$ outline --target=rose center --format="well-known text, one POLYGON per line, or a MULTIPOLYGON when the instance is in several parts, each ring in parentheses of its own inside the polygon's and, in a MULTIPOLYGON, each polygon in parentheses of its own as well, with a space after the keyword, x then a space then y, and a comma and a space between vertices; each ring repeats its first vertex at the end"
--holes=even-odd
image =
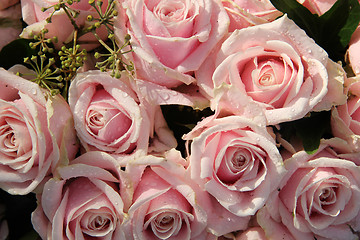
POLYGON ((333 203, 335 198, 336 198, 336 196, 335 192, 333 188, 325 188, 321 190, 321 195, 320 193, 319 199, 321 203, 322 204, 327 205, 333 203))
POLYGON ((99 230, 105 228, 109 225, 110 221, 108 218, 104 218, 101 216, 97 216, 90 224, 89 228, 93 230, 99 230))
POLYGON ((237 152, 234 155, 234 156, 231 160, 232 163, 234 168, 240 170, 242 169, 245 164, 247 160, 246 161, 246 157, 244 157, 241 153, 237 152))
POLYGON ((178 213, 172 212, 161 212, 160 214, 156 215, 156 216, 151 222, 151 228, 154 234, 160 239, 167 239, 178 234, 182 226, 182 223, 181 218, 178 213))
POLYGON ((269 86, 273 84, 274 80, 272 75, 270 74, 265 74, 261 76, 259 82, 261 85, 265 86, 269 86))
POLYGON ((94 129, 94 133, 95 131, 97 134, 98 128, 104 127, 103 126, 105 125, 104 117, 101 113, 94 111, 90 111, 89 116, 89 124, 92 129, 94 129))

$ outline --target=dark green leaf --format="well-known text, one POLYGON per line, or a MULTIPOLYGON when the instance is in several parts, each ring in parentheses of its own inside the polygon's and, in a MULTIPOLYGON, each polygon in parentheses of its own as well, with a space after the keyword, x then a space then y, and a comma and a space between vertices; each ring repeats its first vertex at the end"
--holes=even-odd
POLYGON ((196 124, 198 122, 202 120, 202 119, 215 113, 208 108, 201 111, 199 110, 195 110, 191 107, 180 105, 162 105, 161 108, 165 119, 169 127, 173 132, 178 144, 177 149, 185 155, 185 142, 182 138, 184 134, 188 133, 196 124))
POLYGON ((287 14, 287 16, 291 19, 301 28, 307 33, 307 35, 314 39, 318 38, 319 31, 321 26, 320 25, 319 18, 318 16, 313 14, 305 7, 299 3, 295 0, 271 0, 272 4, 280 11, 287 14))
POLYGON ((32 41, 28 39, 17 39, 2 48, 0 52, 0 67, 2 67, 6 69, 8 69, 14 65, 19 64, 23 64, 24 66, 24 61, 23 61, 25 57, 31 57, 31 55, 36 55, 37 51, 33 49, 30 48, 29 43, 32 41))
POLYGON ((355 31, 359 24, 360 20, 360 5, 358 1, 359 0, 351 0, 351 11, 350 11, 346 22, 339 32, 340 40, 341 45, 345 48, 348 44, 353 33, 355 31))
POLYGON ((326 50, 332 60, 337 61, 344 61, 344 56, 351 36, 360 22, 360 8, 358 0, 338 0, 327 12, 320 16, 313 14, 303 6, 295 0, 271 0, 274 6, 279 10, 287 14, 290 19, 291 19, 308 34, 308 36, 314 39, 316 43, 326 50))
POLYGON ((319 146, 321 138, 327 138, 331 137, 330 116, 330 111, 324 111, 322 112, 317 112, 311 113, 310 117, 305 117, 296 121, 288 122, 280 124, 280 133, 283 138, 289 141, 292 137, 296 136, 302 141, 304 149, 309 155, 317 151, 319 146))

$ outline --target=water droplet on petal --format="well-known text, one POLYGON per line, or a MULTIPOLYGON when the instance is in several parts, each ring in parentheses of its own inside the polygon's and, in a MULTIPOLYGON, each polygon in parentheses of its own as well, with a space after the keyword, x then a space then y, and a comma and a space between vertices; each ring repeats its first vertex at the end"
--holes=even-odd
POLYGON ((32 90, 32 94, 35 95, 37 94, 37 91, 34 87, 32 90))

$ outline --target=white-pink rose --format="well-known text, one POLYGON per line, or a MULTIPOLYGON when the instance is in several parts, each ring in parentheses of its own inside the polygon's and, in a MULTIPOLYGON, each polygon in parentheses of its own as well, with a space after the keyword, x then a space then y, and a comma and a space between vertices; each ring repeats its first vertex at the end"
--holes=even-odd
POLYGON ((0 1, 0 10, 3 10, 9 7, 14 5, 20 1, 21 0, 4 0, 0 1))
POLYGON ((359 54, 360 48, 360 26, 358 26, 351 38, 349 44, 348 52, 348 56, 350 63, 351 66, 353 70, 356 75, 360 75, 360 58, 358 52, 359 54))
MULTIPOLYGON (((339 67, 328 59, 326 52, 321 48, 301 29, 285 15, 275 21, 235 31, 224 41, 219 50, 209 57, 195 74, 198 80, 198 84, 211 100, 214 110, 219 105, 234 113, 239 110, 234 108, 234 104, 226 99, 222 99, 222 95, 235 94, 246 96, 258 105, 265 114, 268 126, 282 122, 295 120, 304 117, 310 110, 324 110, 333 104, 333 98, 343 94, 342 84, 333 84, 329 81, 338 81, 337 74, 343 77, 343 72, 331 69, 339 67), (322 102, 328 92, 329 85, 334 86, 335 96, 325 99, 331 103, 322 102), (229 85, 237 90, 229 94, 229 85), (322 106, 316 107, 321 101, 322 106)), ((237 101, 235 95, 232 100, 237 101)))
MULTIPOLYGON (((269 239, 265 236, 265 233, 263 229, 259 227, 252 227, 243 232, 237 234, 235 240, 265 240, 269 239)), ((287 240, 289 240, 288 238, 287 240)))
POLYGON ((136 153, 142 155, 147 154, 150 138, 161 138, 166 135, 167 144, 174 146, 174 142, 169 131, 165 131, 167 127, 163 117, 159 106, 152 106, 141 100, 133 89, 130 83, 130 78, 125 74, 119 79, 111 77, 108 73, 95 70, 77 74, 72 82, 69 91, 69 104, 74 116, 75 128, 82 144, 86 151, 93 150, 99 150, 114 154, 129 154, 136 153), (161 131, 155 136, 157 130, 161 131))
MULTIPOLYGON (((45 36, 49 38, 57 37, 58 42, 53 44, 60 49, 62 45, 72 41, 75 29, 67 14, 63 10, 57 11, 52 15, 50 24, 47 20, 51 15, 54 9, 52 8, 44 12, 40 9, 44 8, 48 8, 60 2, 57 0, 21 0, 23 21, 28 24, 21 34, 22 38, 28 38, 32 34, 36 34, 46 28, 48 31, 45 36)), ((99 18, 99 16, 95 9, 88 3, 88 0, 82 0, 78 2, 74 1, 69 7, 79 13, 75 20, 76 25, 80 28, 90 27, 91 23, 87 20, 87 16, 91 15, 95 18, 99 18)), ((91 50, 99 45, 94 35, 90 32, 83 35, 82 36, 78 35, 79 39, 77 40, 84 42, 80 45, 87 50, 91 50)), ((96 30, 97 34, 103 39, 106 39, 107 35, 107 31, 104 26, 96 30)), ((103 1, 102 9, 105 10, 108 4, 108 0, 103 1)))
POLYGON ((26 194, 34 190, 43 180, 49 176, 59 163, 63 161, 72 160, 77 152, 78 146, 71 113, 69 106, 63 98, 59 95, 51 96, 49 92, 43 90, 36 84, 20 77, 3 69, 0 69, 0 169, 0 187, 12 194, 26 194))
POLYGON ((214 197, 225 209, 238 216, 250 216, 255 214, 265 203, 270 193, 277 188, 284 173, 282 159, 278 151, 274 140, 264 127, 260 127, 247 118, 236 116, 227 117, 211 120, 204 124, 201 123, 196 127, 186 137, 187 140, 192 140, 189 159, 190 164, 191 178, 195 181, 214 197))
POLYGON ((265 23, 270 22, 274 20, 283 14, 273 6, 269 0, 252 1, 234 0, 222 0, 222 3, 228 14, 230 19, 230 23, 229 30, 231 32, 237 29, 245 28, 251 26, 265 23))
POLYGON ((316 14, 320 16, 329 10, 333 5, 336 1, 337 0, 297 0, 298 2, 308 9, 311 13, 316 14))
POLYGON ((134 58, 136 70, 139 78, 169 87, 174 87, 184 83, 189 84, 196 81, 191 75, 193 71, 197 70, 213 48, 217 43, 227 32, 229 21, 228 17, 224 9, 218 1, 214 0, 196 0, 192 1, 172 0, 158 0, 154 1, 142 0, 131 1, 129 0, 120 1, 125 9, 126 14, 126 18, 119 18, 117 22, 117 35, 121 41, 126 33, 131 34, 131 42, 134 53, 134 58))
POLYGON ((165 153, 164 157, 146 156, 137 161, 137 165, 130 164, 126 166, 126 170, 131 179, 131 188, 134 194, 131 205, 128 211, 129 220, 126 224, 127 239, 210 239, 211 236, 219 236, 233 231, 245 229, 248 222, 248 218, 240 218, 229 213, 219 206, 216 200, 212 199, 208 193, 204 191, 190 178, 189 173, 185 168, 187 163, 176 150, 172 150, 165 153))
POLYGON ((101 152, 88 152, 75 159, 71 165, 59 167, 57 176, 49 180, 45 185, 42 194, 38 196, 39 205, 32 215, 32 224, 42 239, 67 239, 71 240, 80 239, 92 239, 96 238, 113 240, 124 239, 123 229, 121 225, 125 217, 123 210, 123 201, 120 193, 123 187, 121 179, 120 167, 117 161, 108 154, 101 152))
POLYGON ((352 150, 359 152, 360 150, 360 95, 360 83, 359 78, 353 77, 355 78, 349 78, 347 90, 349 91, 349 97, 346 103, 342 105, 337 106, 332 109, 332 113, 331 122, 332 132, 335 137, 338 137, 347 141, 352 150))
MULTIPOLYGON (((276 223, 285 226, 294 238, 299 240, 314 239, 330 239, 334 240, 357 239, 357 235, 352 231, 360 231, 355 222, 359 215, 360 205, 358 204, 360 200, 360 168, 353 162, 346 159, 339 158, 337 153, 332 149, 337 147, 337 141, 333 141, 330 145, 324 142, 320 146, 318 150, 315 154, 310 155, 303 151, 297 152, 284 162, 286 168, 288 172, 282 181, 278 191, 273 192, 266 205, 266 211, 271 219, 276 223)), ((268 221, 259 221, 266 233, 272 231, 268 221)))
MULTIPOLYGON (((0 50, 6 45, 12 41, 18 38, 19 38, 19 33, 20 35, 22 29, 21 18, 21 8, 20 4, 17 4, 13 6, 11 6, 7 8, 2 8, 4 5, 2 6, 2 2, 0 2, 0 17, 1 21, 0 26, 0 50)), ((6 2, 5 0, 5 7, 6 5, 7 7, 6 2)), ((7 2, 10 4, 13 2, 7 2)))

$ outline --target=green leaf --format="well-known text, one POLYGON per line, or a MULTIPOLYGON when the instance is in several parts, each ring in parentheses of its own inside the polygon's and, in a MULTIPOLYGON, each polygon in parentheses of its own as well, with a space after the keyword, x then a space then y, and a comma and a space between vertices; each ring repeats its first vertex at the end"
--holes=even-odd
POLYGON ((315 14, 311 14, 311 12, 295 0, 270 0, 276 8, 284 13, 287 13, 288 17, 291 19, 301 28, 320 46, 328 53, 330 58, 335 61, 344 61, 344 56, 351 36, 360 22, 360 6, 358 0, 339 0, 325 13, 321 17, 315 14))
POLYGON ((298 137, 302 142, 304 149, 308 154, 312 154, 316 152, 320 144, 320 140, 323 138, 331 138, 330 115, 330 111, 324 111, 322 112, 313 112, 309 117, 305 117, 301 119, 295 121, 282 123, 280 125, 280 133, 283 138, 289 141, 294 136, 298 137))
POLYGON ((17 39, 2 48, 0 52, 0 67, 7 69, 17 64, 23 64, 24 66, 24 61, 23 61, 25 57, 30 57, 37 54, 36 50, 30 48, 29 43, 32 41, 28 39, 17 39))
POLYGON ((273 5, 280 11, 287 14, 287 16, 291 19, 301 28, 306 32, 308 36, 314 39, 318 38, 319 31, 321 26, 320 27, 320 23, 319 16, 317 15, 312 14, 308 9, 299 3, 295 0, 270 0, 273 5))
POLYGON ((179 105, 162 105, 161 108, 165 119, 169 127, 173 132, 178 144, 177 148, 185 157, 185 142, 182 138, 184 134, 189 133, 196 123, 200 121, 204 118, 214 114, 215 113, 208 108, 201 110, 196 110, 191 107, 187 106, 179 105))
POLYGON ((340 30, 339 32, 340 40, 341 45, 345 48, 349 43, 352 35, 358 26, 360 21, 360 5, 358 1, 359 0, 351 0, 351 6, 350 4, 351 9, 349 13, 348 17, 344 25, 340 30))

